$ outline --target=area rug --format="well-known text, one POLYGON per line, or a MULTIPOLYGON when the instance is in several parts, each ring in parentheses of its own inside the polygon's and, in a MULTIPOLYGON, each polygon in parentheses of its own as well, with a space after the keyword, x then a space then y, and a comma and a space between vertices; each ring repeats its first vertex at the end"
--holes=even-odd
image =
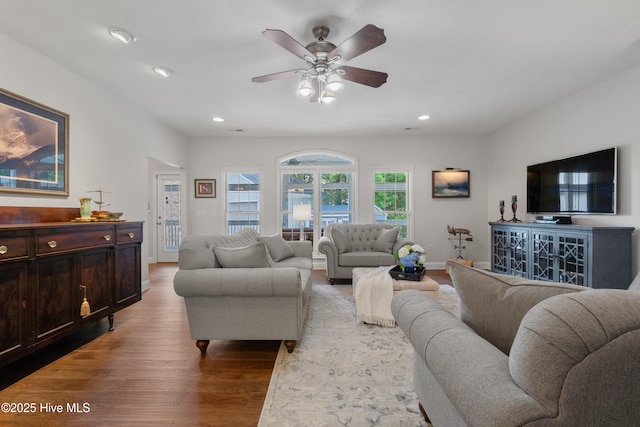
MULTIPOLYGON (((316 285, 313 290, 304 334, 293 353, 288 353, 282 344, 277 357, 269 388, 262 411, 259 426, 307 426, 311 427, 330 426, 427 426, 418 409, 418 400, 413 390, 412 369, 413 351, 411 345, 399 327, 387 328, 357 322, 351 285, 316 285)), ((439 301, 456 314, 458 309, 457 295, 452 287, 441 284, 439 292, 439 301)))

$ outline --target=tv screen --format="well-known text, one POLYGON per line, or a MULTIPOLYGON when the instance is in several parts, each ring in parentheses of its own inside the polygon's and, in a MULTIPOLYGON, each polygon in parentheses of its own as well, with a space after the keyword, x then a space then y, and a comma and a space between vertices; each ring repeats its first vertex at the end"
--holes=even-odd
POLYGON ((532 213, 585 214, 616 214, 616 207, 617 148, 612 148, 573 157, 527 166, 527 212, 532 213))

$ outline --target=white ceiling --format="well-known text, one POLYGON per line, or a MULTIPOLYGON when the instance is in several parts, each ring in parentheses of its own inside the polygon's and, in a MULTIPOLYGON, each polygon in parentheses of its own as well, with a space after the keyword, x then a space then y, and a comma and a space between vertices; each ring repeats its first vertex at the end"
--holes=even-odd
MULTIPOLYGON (((189 136, 381 135, 434 134, 488 134, 515 120, 588 85, 640 62, 640 0, 253 0, 0 0, 0 28, 1 32, 120 96, 124 102, 138 104, 157 118, 189 136), (304 45, 314 40, 310 29, 321 22, 332 28, 328 40, 337 45, 368 23, 384 29, 388 42, 350 61, 348 65, 389 73, 388 83, 376 89, 348 82, 334 105, 324 106, 295 97, 296 76, 265 83, 251 83, 252 77, 306 66, 305 62, 260 35, 265 28, 281 29, 304 45), (139 38, 135 43, 126 46, 110 37, 107 29, 114 26, 128 29, 139 38), (167 80, 151 72, 154 65, 169 66, 175 73, 167 80), (226 118, 221 125, 210 120, 215 114, 226 118), (432 119, 421 123, 416 117, 426 112, 432 119)), ((2 67, 10 66, 10 59, 2 58, 2 67)))

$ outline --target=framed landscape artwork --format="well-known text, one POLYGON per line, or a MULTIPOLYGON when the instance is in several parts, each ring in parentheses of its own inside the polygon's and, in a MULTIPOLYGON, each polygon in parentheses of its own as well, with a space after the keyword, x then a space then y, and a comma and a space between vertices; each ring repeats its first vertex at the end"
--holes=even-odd
POLYGON ((446 170, 436 170, 432 171, 432 198, 470 198, 470 170, 450 169, 446 170))
POLYGON ((216 198, 216 179, 195 179, 195 198, 216 198))
POLYGON ((69 192, 68 162, 69 138, 69 116, 66 114, 12 93, 0 89, 0 191, 9 192, 43 194, 57 196, 68 196, 69 192))

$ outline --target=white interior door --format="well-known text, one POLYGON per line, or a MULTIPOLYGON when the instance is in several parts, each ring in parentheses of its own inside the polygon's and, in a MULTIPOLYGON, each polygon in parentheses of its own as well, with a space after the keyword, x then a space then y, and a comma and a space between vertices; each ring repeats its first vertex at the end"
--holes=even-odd
POLYGON ((182 186, 180 174, 158 174, 156 178, 156 193, 157 207, 156 211, 157 247, 157 262, 178 262, 178 251, 181 240, 181 202, 182 186))

